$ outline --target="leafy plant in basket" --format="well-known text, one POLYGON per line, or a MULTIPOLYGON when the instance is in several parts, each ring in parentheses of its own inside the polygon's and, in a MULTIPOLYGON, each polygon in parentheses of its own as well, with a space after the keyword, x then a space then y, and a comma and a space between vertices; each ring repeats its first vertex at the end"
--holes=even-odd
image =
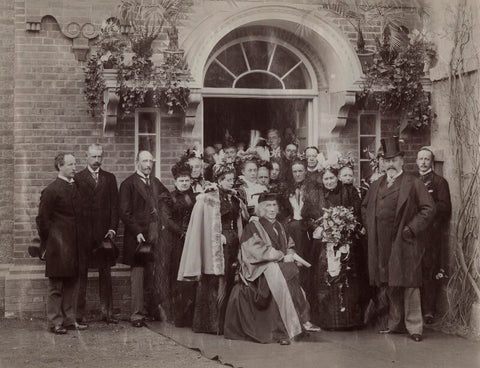
POLYGON ((382 112, 400 113, 408 120, 408 124, 415 129, 420 129, 429 125, 434 117, 430 101, 430 96, 423 88, 422 79, 425 75, 424 71, 426 62, 432 61, 436 52, 433 43, 427 41, 425 36, 416 31, 409 34, 409 41, 404 48, 397 51, 390 48, 390 38, 388 26, 384 31, 384 36, 382 44, 377 39, 377 50, 374 56, 373 64, 367 68, 364 87, 361 97, 373 98, 382 112))
POLYGON ((118 20, 109 19, 102 26, 99 39, 95 45, 97 49, 95 53, 88 59, 85 71, 85 83, 84 94, 93 117, 97 109, 103 105, 103 93, 106 87, 103 74, 105 69, 115 69, 124 62, 124 52, 127 46, 126 40, 121 35, 118 20))
POLYGON ((155 66, 151 59, 153 52, 152 46, 154 41, 161 33, 165 22, 171 27, 176 25, 177 20, 183 15, 187 8, 185 0, 123 0, 118 7, 119 15, 122 23, 130 26, 131 31, 127 37, 121 35, 118 20, 111 21, 102 31, 98 44, 97 52, 89 59, 85 73, 85 95, 93 115, 103 104, 103 93, 106 87, 104 73, 104 69, 116 69, 117 83, 115 91, 120 98, 122 110, 122 114, 129 114, 134 112, 136 108, 144 106, 147 100, 156 107, 165 106, 170 114, 179 109, 184 111, 188 102, 189 90, 186 85, 188 71, 184 66, 182 51, 173 50, 173 56, 166 57, 163 63, 159 66, 155 66), (128 50, 134 55, 128 58, 124 56, 128 50))

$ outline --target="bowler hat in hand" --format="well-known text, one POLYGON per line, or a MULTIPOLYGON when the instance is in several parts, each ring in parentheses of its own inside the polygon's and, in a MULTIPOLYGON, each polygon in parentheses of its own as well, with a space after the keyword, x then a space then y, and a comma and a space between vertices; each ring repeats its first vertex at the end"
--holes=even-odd
POLYGON ((381 139, 381 144, 383 151, 383 157, 386 159, 390 159, 400 155, 403 156, 404 152, 400 150, 399 138, 395 136, 393 137, 381 139))

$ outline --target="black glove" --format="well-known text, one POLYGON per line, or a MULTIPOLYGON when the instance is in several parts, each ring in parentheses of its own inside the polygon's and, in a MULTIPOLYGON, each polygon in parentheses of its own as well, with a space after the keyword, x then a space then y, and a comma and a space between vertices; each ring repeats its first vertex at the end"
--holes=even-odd
POLYGON ((414 235, 411 229, 407 226, 405 226, 402 232, 402 236, 405 241, 413 241, 414 237, 414 235))

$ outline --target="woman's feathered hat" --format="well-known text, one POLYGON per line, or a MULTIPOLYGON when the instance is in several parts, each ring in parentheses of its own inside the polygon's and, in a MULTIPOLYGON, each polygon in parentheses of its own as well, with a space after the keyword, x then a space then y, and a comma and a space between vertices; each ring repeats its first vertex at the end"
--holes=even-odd
POLYGON ((203 159, 203 155, 200 151, 193 149, 187 149, 180 158, 180 161, 183 161, 188 162, 189 159, 194 158, 198 158, 201 160, 203 159))
POLYGON ((261 160, 261 158, 257 151, 256 152, 255 148, 250 147, 245 151, 238 152, 237 156, 241 159, 242 162, 254 162, 258 164, 261 160))
POLYGON ((235 168, 232 164, 228 164, 224 162, 220 162, 222 163, 218 163, 213 166, 213 180, 217 183, 218 179, 227 174, 231 173, 235 174, 235 168))
POLYGON ((338 165, 339 169, 343 168, 344 167, 348 167, 352 169, 353 170, 355 162, 354 158, 351 156, 351 152, 346 153, 345 155, 341 153, 338 156, 338 165))

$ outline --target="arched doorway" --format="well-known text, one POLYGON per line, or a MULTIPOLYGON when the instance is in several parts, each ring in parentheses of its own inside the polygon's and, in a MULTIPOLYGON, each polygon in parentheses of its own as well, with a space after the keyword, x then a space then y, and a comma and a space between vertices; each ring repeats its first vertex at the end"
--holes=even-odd
POLYGON ((318 85, 313 67, 305 56, 291 44, 271 36, 251 35, 238 38, 226 43, 212 52, 205 67, 204 83, 202 91, 204 116, 203 123, 203 141, 205 147, 222 141, 227 130, 237 141, 249 145, 250 130, 258 130, 264 135, 269 128, 277 128, 284 136, 287 131, 293 132, 297 137, 302 149, 307 145, 313 119, 313 101, 318 95, 318 85))

